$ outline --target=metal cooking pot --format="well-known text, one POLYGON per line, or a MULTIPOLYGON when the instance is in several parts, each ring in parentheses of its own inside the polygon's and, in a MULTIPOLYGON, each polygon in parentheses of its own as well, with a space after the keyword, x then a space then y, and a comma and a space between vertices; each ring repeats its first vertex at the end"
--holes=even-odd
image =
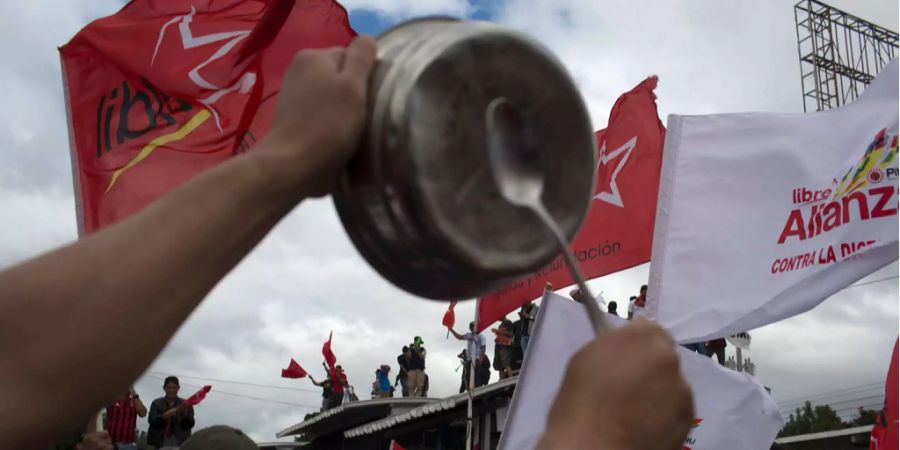
POLYGON ((446 300, 477 297, 542 267, 559 254, 554 239, 530 210, 512 205, 502 198, 494 182, 488 161, 485 110, 493 98, 504 97, 518 108, 538 145, 544 172, 544 204, 571 240, 586 215, 593 190, 595 159, 593 134, 587 110, 570 76, 551 53, 529 37, 494 24, 442 18, 428 18, 407 22, 385 31, 378 39, 378 61, 370 80, 366 130, 360 148, 342 176, 334 199, 340 219, 359 252, 380 274, 399 287, 423 297, 446 300))

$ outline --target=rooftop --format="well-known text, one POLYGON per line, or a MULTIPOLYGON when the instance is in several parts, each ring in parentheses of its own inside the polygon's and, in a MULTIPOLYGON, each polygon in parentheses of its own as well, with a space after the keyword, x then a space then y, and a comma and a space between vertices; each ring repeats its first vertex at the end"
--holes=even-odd
POLYGON ((323 412, 309 419, 278 432, 276 436, 280 438, 293 435, 304 434, 311 440, 319 436, 377 420, 391 415, 404 413, 427 403, 439 401, 439 399, 414 397, 406 397, 404 398, 385 398, 350 402, 323 412))
MULTIPOLYGON (((466 407, 468 402, 468 393, 462 393, 431 402, 403 413, 392 415, 383 419, 364 424, 344 431, 343 436, 348 439, 360 437, 377 432, 387 430, 397 426, 443 412, 466 407)), ((518 377, 513 377, 477 388, 473 392, 473 400, 485 400, 514 388, 518 377)))

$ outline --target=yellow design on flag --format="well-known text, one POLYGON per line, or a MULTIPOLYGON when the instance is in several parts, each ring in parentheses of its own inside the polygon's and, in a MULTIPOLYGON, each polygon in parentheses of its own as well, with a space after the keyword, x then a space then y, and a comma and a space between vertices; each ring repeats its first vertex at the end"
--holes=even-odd
POLYGON ((887 168, 897 156, 898 148, 898 143, 897 136, 887 136, 887 129, 882 129, 869 146, 855 169, 852 166, 842 178, 839 184, 835 178, 834 182, 835 186, 833 198, 837 198, 853 192, 869 184, 868 173, 872 170, 883 170, 887 168), (892 139, 889 147, 888 143, 888 138, 892 139))
POLYGON ((210 112, 204 109, 200 111, 180 128, 174 132, 165 135, 159 136, 142 148, 138 155, 125 165, 114 172, 105 193, 110 191, 120 176, 126 171, 130 169, 148 157, 156 148, 182 139, 193 131, 211 116, 210 112))

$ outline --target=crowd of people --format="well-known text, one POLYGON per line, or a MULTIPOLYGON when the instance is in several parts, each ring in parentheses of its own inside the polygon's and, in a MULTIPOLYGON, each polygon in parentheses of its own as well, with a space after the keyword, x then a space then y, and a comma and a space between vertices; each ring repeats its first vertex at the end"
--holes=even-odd
MULTIPOLYGON (((533 333, 539 307, 534 301, 520 307, 515 321, 505 318, 501 319, 497 327, 489 329, 494 337, 493 356, 488 356, 485 334, 475 332, 475 322, 469 322, 467 332, 461 333, 452 328, 447 329, 457 340, 465 341, 465 346, 457 356, 462 368, 459 389, 460 393, 465 392, 471 385, 474 389, 490 383, 492 371, 496 371, 500 380, 517 375, 521 369, 525 353, 533 333)), ((371 398, 390 398, 395 396, 399 385, 401 397, 425 397, 428 391, 428 374, 424 372, 426 353, 421 336, 415 336, 412 343, 402 348, 402 353, 396 357, 397 371, 392 385, 389 376, 392 372, 390 364, 381 364, 375 371, 375 378, 372 384, 371 398)), ((323 388, 323 398, 322 411, 341 405, 343 401, 352 400, 355 396, 345 395, 343 390, 348 388, 342 369, 343 382, 334 389, 330 375, 320 383, 313 380, 314 384, 323 388)), ((642 285, 637 295, 631 296, 628 303, 627 321, 645 316, 647 285, 642 285)), ((709 356, 716 355, 724 365, 724 338, 713 341, 695 344, 686 344, 685 347, 709 356)), ((617 301, 608 301, 606 313, 619 317, 617 301)), ((573 300, 583 302, 587 297, 576 287, 569 294, 573 300)))

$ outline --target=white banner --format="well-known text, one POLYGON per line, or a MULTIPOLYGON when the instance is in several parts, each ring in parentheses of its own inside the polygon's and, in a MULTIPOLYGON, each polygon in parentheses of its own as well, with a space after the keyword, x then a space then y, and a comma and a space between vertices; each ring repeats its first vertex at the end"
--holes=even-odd
POLYGON ((694 342, 723 336, 769 324, 809 310, 838 291, 898 258, 897 186, 898 70, 896 61, 887 66, 861 97, 843 108, 808 114, 731 114, 669 117, 650 271, 647 312, 680 342, 694 342))
MULTIPOLYGON (((711 359, 678 347, 681 371, 693 391, 696 418, 694 426, 683 447, 690 450, 768 450, 783 422, 775 401, 753 377, 724 368, 711 359)), ((549 292, 544 298, 510 408, 510 413, 501 436, 500 449, 534 449, 546 427, 547 415, 559 389, 568 362, 575 353, 595 336, 583 305, 549 292)), ((610 316, 610 323, 617 327, 624 325, 627 321, 610 316)))

